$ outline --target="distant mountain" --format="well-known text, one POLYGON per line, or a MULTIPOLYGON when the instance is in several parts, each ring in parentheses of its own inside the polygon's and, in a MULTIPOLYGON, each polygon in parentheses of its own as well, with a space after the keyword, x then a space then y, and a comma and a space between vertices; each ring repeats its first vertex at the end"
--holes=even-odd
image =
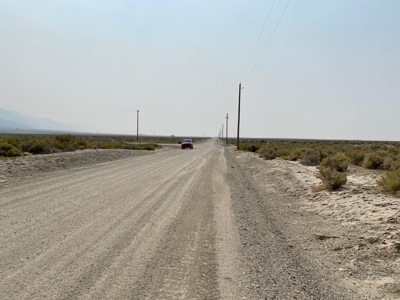
POLYGON ((34 130, 43 131, 67 131, 90 132, 94 132, 95 130, 89 127, 82 125, 78 125, 72 124, 68 125, 49 119, 36 118, 31 116, 22 114, 14 111, 0 108, 0 131, 36 131, 34 130))

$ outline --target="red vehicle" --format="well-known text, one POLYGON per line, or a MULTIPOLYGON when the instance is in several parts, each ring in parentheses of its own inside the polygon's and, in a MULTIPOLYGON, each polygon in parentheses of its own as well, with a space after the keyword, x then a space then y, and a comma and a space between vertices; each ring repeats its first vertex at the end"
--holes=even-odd
POLYGON ((191 139, 184 139, 181 144, 181 148, 183 149, 188 148, 193 149, 193 143, 191 139))

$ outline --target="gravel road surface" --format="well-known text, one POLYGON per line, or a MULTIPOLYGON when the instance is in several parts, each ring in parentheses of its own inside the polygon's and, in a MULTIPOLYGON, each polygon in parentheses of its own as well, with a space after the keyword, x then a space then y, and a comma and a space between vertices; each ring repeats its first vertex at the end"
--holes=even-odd
POLYGON ((80 168, 39 173, 33 178, 26 178, 20 181, 13 180, 0 188, 0 299, 262 299, 360 299, 354 292, 341 286, 326 270, 320 271, 316 262, 301 253, 305 250, 292 247, 287 238, 287 222, 280 223, 280 216, 287 217, 279 205, 282 200, 272 186, 267 194, 253 182, 228 148, 223 147, 214 139, 196 145, 194 150, 176 150, 100 163, 80 168))

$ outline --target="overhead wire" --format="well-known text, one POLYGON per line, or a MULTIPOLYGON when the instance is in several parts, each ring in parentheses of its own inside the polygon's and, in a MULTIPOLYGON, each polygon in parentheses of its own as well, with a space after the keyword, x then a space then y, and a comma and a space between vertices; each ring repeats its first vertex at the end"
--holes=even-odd
MULTIPOLYGON (((247 71, 256 49, 258 45, 261 38, 263 32, 268 21, 276 0, 274 0, 271 6, 267 16, 252 52, 243 74, 241 80, 242 81, 247 71)), ((242 87, 246 86, 250 79, 262 56, 278 26, 291 1, 289 0, 275 27, 268 40, 251 72, 246 81, 246 82, 242 87)), ((162 116, 172 118, 187 119, 210 120, 225 119, 225 117, 216 117, 212 118, 208 117, 200 117, 180 116, 176 116, 164 114, 150 112, 141 110, 140 112, 150 114, 162 116)), ((70 114, 68 113, 75 114, 73 113, 80 114, 89 113, 87 114, 96 113, 129 113, 136 112, 136 110, 118 110, 114 111, 83 111, 69 112, 65 111, 51 112, 46 113, 63 113, 70 114)), ((229 111, 231 112, 234 106, 233 105, 238 101, 234 100, 231 108, 229 111)), ((145 123, 149 128, 151 130, 150 126, 148 126, 147 122, 142 118, 145 123)))
POLYGON ((144 122, 148 128, 149 130, 150 128, 150 132, 153 133, 154 132, 151 127, 150 127, 146 121, 143 117, 142 114, 139 114, 139 116, 140 120, 144 121, 144 122))
POLYGON ((82 114, 89 113, 87 114, 96 113, 127 113, 136 112, 136 110, 125 110, 121 111, 33 111, 29 113, 57 113, 74 114, 82 114))
POLYGON ((215 119, 213 120, 220 119, 224 119, 224 117, 211 118, 207 117, 196 117, 178 116, 174 116, 163 114, 150 112, 144 111, 140 111, 149 114, 158 115, 166 117, 174 118, 187 119, 197 119, 202 120, 200 119, 206 120, 210 120, 215 119))
MULTIPOLYGON (((135 113, 138 111, 136 110, 123 110, 121 111, 40 111, 30 112, 33 113, 57 113, 76 114, 90 114, 95 113, 93 114, 100 113, 135 113)), ((172 118, 189 119, 201 119, 205 120, 210 119, 210 120, 215 119, 224 119, 224 117, 216 117, 212 118, 208 117, 201 117, 181 116, 175 116, 164 114, 156 113, 140 110, 141 113, 145 113, 155 115, 163 116, 172 118)))
POLYGON ((263 25, 262 29, 259 35, 256 43, 254 47, 250 57, 247 64, 244 72, 240 81, 240 83, 243 79, 245 74, 252 59, 259 42, 259 41, 264 30, 266 24, 268 20, 274 5, 275 1, 276 0, 274 0, 271 6, 265 21, 263 25))
POLYGON ((272 37, 274 34, 279 24, 289 5, 291 1, 292 0, 289 0, 279 19, 266 44, 258 59, 244 85, 244 87, 246 86, 254 71, 260 60, 262 56, 270 42, 272 37))

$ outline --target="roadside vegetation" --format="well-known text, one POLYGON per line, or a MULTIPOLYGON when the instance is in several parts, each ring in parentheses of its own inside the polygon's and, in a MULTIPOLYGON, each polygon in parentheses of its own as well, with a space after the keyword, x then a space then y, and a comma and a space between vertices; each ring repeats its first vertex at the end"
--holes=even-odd
MULTIPOLYGON (((299 161, 301 164, 309 166, 317 166, 318 172, 318 176, 322 181, 325 188, 333 190, 339 188, 347 182, 347 177, 346 172, 349 165, 354 165, 369 169, 386 170, 385 175, 377 182, 385 191, 399 196, 400 192, 400 142, 354 141, 316 140, 284 140, 262 139, 242 139, 240 146, 240 150, 256 152, 263 158, 269 160, 277 158, 293 161, 299 161)), ((236 145, 236 140, 232 139, 228 142, 236 145)))
POLYGON ((141 150, 153 150, 162 147, 156 143, 152 142, 139 143, 139 144, 133 142, 133 138, 127 138, 111 136, 76 136, 69 134, 61 134, 59 135, 6 135, 0 136, 0 157, 15 157, 24 155, 24 153, 37 154, 48 154, 60 152, 67 152, 88 149, 118 149, 141 150))
MULTIPOLYGON (((161 147, 161 144, 180 144, 183 138, 174 136, 139 136, 139 142, 138 144, 136 136, 114 135, 82 135, 60 134, 56 135, 52 134, 2 134, 0 137, 0 159, 21 156, 25 153, 36 154, 48 154, 60 152, 67 152, 88 149, 117 149, 140 150, 154 150, 161 147)), ((195 142, 202 139, 190 137, 195 142)))

